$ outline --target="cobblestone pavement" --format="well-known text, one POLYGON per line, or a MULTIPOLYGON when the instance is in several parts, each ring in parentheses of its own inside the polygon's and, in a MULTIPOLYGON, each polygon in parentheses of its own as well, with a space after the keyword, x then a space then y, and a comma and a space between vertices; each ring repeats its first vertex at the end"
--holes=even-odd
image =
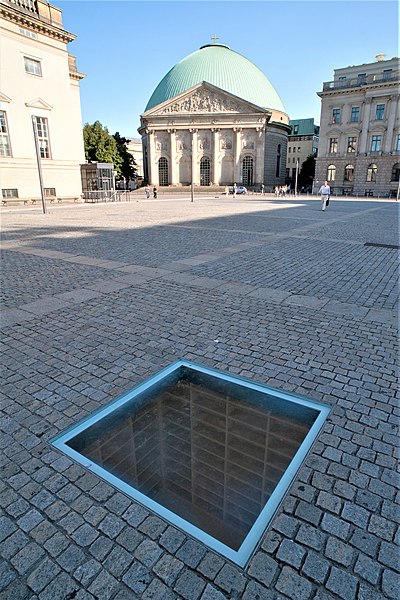
POLYGON ((398 509, 399 498, 396 380, 397 341, 397 248, 364 246, 368 243, 399 245, 396 202, 337 201, 323 214, 317 200, 259 201, 232 198, 166 201, 53 207, 46 217, 35 207, 2 209, 3 243, 2 387, 1 391, 0 600, 114 600, 149 599, 221 600, 225 599, 360 600, 397 599, 399 594, 398 509), (332 405, 330 416, 255 553, 244 570, 237 567, 151 513, 50 446, 49 439, 180 357, 185 358, 332 405))

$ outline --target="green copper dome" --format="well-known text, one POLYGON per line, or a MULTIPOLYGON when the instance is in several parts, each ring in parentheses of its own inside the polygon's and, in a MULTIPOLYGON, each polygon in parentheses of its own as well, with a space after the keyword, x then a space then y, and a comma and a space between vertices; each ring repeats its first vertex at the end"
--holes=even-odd
POLYGON ((286 112, 282 102, 276 91, 265 75, 251 62, 243 56, 235 52, 225 45, 215 44, 203 46, 197 51, 189 55, 173 67, 160 82, 153 93, 146 107, 146 111, 204 81, 209 83, 252 103, 263 108, 286 112))

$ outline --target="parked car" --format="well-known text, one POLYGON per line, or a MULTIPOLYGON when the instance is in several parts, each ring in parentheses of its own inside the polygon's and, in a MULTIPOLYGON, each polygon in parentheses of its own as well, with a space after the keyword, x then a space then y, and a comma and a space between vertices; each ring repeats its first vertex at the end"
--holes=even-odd
MULTIPOLYGON (((247 188, 243 186, 239 185, 238 187, 237 185, 237 189, 236 193, 239 194, 247 194, 248 192, 247 188)), ((232 185, 229 189, 229 194, 233 194, 233 187, 232 185)))

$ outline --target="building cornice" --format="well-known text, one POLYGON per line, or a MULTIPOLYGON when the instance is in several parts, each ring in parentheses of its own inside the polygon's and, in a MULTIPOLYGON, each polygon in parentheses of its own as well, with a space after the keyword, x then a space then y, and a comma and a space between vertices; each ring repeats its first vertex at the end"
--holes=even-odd
POLYGON ((74 80, 79 81, 86 77, 86 74, 84 74, 76 71, 74 72, 69 72, 69 75, 70 79, 74 80))
POLYGON ((349 87, 341 87, 329 89, 317 92, 317 95, 322 98, 338 96, 346 96, 358 94, 361 92, 368 93, 373 92, 376 90, 384 90, 390 93, 394 90, 398 90, 399 84, 399 78, 388 81, 376 82, 364 85, 349 87))
POLYGON ((9 5, 5 5, 3 2, 0 2, 0 16, 6 20, 16 24, 20 26, 27 27, 36 32, 65 43, 72 42, 76 37, 74 34, 70 33, 65 30, 54 25, 46 22, 34 13, 30 14, 25 13, 9 5))

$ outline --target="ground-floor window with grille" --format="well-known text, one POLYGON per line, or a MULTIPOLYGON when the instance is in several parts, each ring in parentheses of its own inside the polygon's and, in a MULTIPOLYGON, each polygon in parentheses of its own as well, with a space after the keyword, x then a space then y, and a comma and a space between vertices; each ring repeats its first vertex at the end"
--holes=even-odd
POLYGON ((56 196, 56 189, 54 188, 44 188, 44 193, 45 197, 49 197, 56 196))
POLYGON ((202 157, 200 161, 200 185, 202 186, 206 186, 210 185, 210 159, 207 157, 202 157))
POLYGON ((2 198, 18 198, 18 189, 14 188, 10 189, 10 188, 8 189, 2 189, 2 198))
POLYGON ((242 171, 243 186, 252 186, 253 184, 253 168, 254 162, 252 157, 250 156, 245 156, 243 160, 242 171))
POLYGON ((166 158, 165 157, 161 157, 158 164, 159 181, 159 185, 162 186, 168 186, 169 181, 168 172, 168 162, 166 158))

